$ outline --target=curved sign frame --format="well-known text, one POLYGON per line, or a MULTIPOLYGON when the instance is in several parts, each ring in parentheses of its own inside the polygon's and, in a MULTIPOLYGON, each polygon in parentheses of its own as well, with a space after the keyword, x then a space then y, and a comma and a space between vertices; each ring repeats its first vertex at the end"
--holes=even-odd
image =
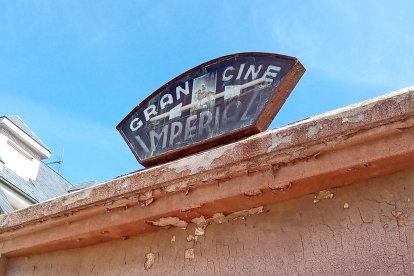
POLYGON ((135 108, 118 124, 117 128, 140 163, 145 166, 150 166, 163 163, 245 137, 266 130, 273 119, 303 74, 305 69, 296 58, 282 55, 267 53, 239 53, 218 58, 200 65, 182 74, 164 85, 153 93, 135 108))

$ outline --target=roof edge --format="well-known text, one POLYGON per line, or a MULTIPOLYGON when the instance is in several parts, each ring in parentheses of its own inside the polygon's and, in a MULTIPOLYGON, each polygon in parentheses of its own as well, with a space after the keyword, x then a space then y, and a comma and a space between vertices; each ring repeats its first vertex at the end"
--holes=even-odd
POLYGON ((37 141, 23 130, 11 120, 6 116, 1 116, 0 119, 0 125, 4 125, 7 129, 17 136, 23 140, 23 142, 36 152, 41 156, 41 159, 45 159, 50 157, 51 156, 51 152, 46 146, 42 144, 37 141))
POLYGON ((259 134, 237 142, 162 165, 126 175, 96 186, 53 199, 0 217, 0 235, 2 255, 13 256, 82 246, 160 229, 153 223, 165 218, 172 218, 186 224, 199 217, 210 217, 217 213, 229 213, 260 206, 330 188, 337 187, 411 167, 414 160, 414 144, 412 140, 414 133, 414 88, 410 87, 399 93, 395 93, 348 108, 307 119, 297 123, 259 134), (45 228, 49 229, 47 237, 41 233, 45 228), (82 227, 87 219, 89 228, 82 227))

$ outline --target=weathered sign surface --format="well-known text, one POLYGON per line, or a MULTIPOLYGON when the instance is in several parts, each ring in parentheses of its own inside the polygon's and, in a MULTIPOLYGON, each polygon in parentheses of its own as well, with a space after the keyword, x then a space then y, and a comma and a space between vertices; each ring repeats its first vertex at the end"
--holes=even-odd
POLYGON ((159 164, 250 135, 266 130, 270 123, 285 101, 305 70, 296 58, 266 53, 240 53, 219 58, 203 64, 188 71, 169 82, 156 91, 128 114, 117 127, 123 137, 139 161, 145 166, 159 164))

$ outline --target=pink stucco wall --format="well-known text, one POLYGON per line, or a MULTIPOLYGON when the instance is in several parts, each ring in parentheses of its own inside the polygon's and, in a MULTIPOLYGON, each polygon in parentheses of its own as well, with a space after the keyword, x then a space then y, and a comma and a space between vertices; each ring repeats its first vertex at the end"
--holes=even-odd
POLYGON ((319 195, 319 201, 315 199, 315 193, 266 206, 261 214, 258 208, 254 214, 241 213, 231 218, 219 218, 205 228, 204 235, 200 234, 195 242, 195 224, 190 224, 186 230, 175 228, 144 234, 124 240, 112 241, 82 248, 64 250, 43 254, 10 258, 7 265, 7 275, 263 275, 414 275, 414 233, 413 228, 414 168, 388 175, 355 183, 349 186, 334 189, 319 195))

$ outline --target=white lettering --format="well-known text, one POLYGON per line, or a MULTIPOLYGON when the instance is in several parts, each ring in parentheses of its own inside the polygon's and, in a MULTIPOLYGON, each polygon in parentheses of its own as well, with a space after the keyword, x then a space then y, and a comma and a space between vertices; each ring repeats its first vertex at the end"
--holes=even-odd
POLYGON ((224 82, 227 81, 231 80, 233 77, 233 76, 231 73, 230 75, 226 75, 227 71, 233 71, 234 69, 234 67, 232 66, 230 66, 226 68, 223 73, 223 78, 222 78, 224 82))
POLYGON ((220 121, 220 108, 218 105, 215 110, 215 120, 214 127, 217 131, 219 129, 220 123, 219 125, 220 121))
POLYGON ((248 70, 247 70, 246 74, 244 78, 244 80, 247 80, 250 74, 252 75, 252 80, 258 79, 257 78, 257 76, 260 71, 262 67, 262 65, 259 66, 256 72, 255 69, 255 65, 250 65, 248 70))
POLYGON ((162 135, 163 136, 162 145, 162 149, 164 149, 167 145, 167 139, 168 129, 169 125, 165 125, 162 129, 160 133, 158 134, 155 130, 151 130, 150 133, 150 139, 151 151, 154 151, 156 147, 161 139, 162 135), (157 140, 157 145, 155 142, 155 137, 157 140))
POLYGON ((144 111, 144 115, 147 122, 150 118, 150 115, 154 115, 154 116, 158 114, 156 110, 156 106, 152 104, 153 105, 149 105, 144 111))
POLYGON ((138 134, 136 137, 135 135, 135 138, 138 143, 147 154, 150 152, 148 148, 142 139, 138 134))
POLYGON ((189 95, 190 90, 189 89, 189 84, 187 80, 185 83, 185 89, 181 88, 183 87, 177 86, 176 89, 176 96, 177 100, 180 100, 181 94, 179 93, 182 93, 186 95, 189 95))
POLYGON ((173 98, 171 94, 166 94, 162 96, 160 100, 160 105, 161 109, 164 109, 168 104, 172 104, 173 102, 173 98))
POLYGON ((142 125, 143 127, 143 125, 142 121, 138 118, 135 118, 135 119, 131 121, 130 126, 131 131, 137 131, 142 125))
POLYGON ((191 132, 195 130, 196 130, 196 126, 191 126, 191 122, 197 119, 197 115, 190 115, 186 120, 185 131, 184 136, 184 140, 187 140, 193 138, 195 134, 191 132))
POLYGON ((277 66, 271 65, 269 65, 263 77, 267 82, 273 82, 273 79, 267 77, 269 77, 269 76, 274 78, 278 75, 277 74, 276 72, 272 72, 272 70, 275 71, 279 72, 281 69, 282 68, 277 66))
POLYGON ((171 129, 169 143, 170 147, 174 145, 174 139, 181 135, 183 126, 181 122, 173 122, 171 125, 171 129))
POLYGON ((236 80, 239 80, 243 72, 245 66, 244 62, 243 64, 240 65, 242 66, 240 66, 238 74, 236 80))

